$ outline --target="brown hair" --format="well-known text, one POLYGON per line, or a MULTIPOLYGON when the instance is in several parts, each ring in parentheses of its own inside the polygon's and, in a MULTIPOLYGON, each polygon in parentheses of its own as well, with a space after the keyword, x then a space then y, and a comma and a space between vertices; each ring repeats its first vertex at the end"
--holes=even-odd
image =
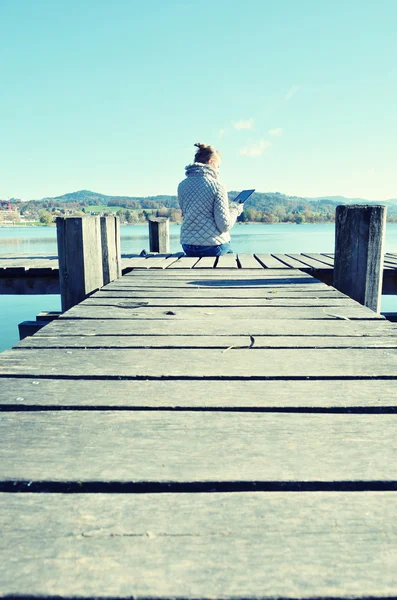
POLYGON ((204 164, 208 164, 211 159, 220 157, 220 153, 212 146, 201 143, 195 143, 194 146, 196 146, 198 149, 195 155, 195 162, 203 163, 204 164))

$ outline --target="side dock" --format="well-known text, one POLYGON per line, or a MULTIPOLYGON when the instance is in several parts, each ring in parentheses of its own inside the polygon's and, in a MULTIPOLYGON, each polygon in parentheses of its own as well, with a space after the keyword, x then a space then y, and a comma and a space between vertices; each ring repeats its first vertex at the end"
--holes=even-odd
POLYGON ((109 284, 0 356, 0 435, 2 454, 0 473, 0 597, 171 598, 207 599, 258 598, 388 598, 397 596, 397 495, 397 439, 396 432, 397 328, 376 313, 298 268, 266 266, 264 257, 239 256, 239 267, 227 256, 219 259, 215 268, 213 259, 137 258, 129 273, 109 284), (146 261, 157 261, 156 268, 146 269, 146 261))

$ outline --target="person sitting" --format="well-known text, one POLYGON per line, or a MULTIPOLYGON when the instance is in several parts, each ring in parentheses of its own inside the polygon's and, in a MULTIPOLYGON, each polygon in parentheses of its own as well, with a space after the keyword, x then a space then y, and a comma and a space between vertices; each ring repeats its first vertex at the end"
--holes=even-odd
POLYGON ((186 255, 194 257, 213 256, 219 256, 233 252, 230 242, 230 231, 239 215, 243 212, 243 205, 236 204, 229 207, 228 195, 224 185, 218 180, 218 175, 221 159, 219 152, 212 146, 201 143, 196 143, 197 150, 194 163, 186 166, 186 178, 178 185, 178 199, 183 217, 180 240, 183 249, 186 255))

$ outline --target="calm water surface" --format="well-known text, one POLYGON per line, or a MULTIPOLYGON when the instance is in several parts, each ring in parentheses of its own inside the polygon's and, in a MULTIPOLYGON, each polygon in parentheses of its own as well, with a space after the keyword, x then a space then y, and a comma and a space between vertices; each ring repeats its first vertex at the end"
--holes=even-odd
MULTIPOLYGON (((238 253, 290 253, 313 252, 334 252, 334 226, 329 224, 303 225, 269 225, 260 224, 256 225, 236 225, 232 231, 233 250, 238 253)), ((60 297, 54 295, 36 296, 0 296, 0 351, 10 347, 18 341, 18 323, 25 320, 34 320, 38 312, 45 310, 60 310, 60 297)), ((16 227, 0 227, 0 254, 26 254, 33 256, 57 254, 56 233, 55 227, 16 227)), ((148 225, 121 226, 121 253, 138 253, 143 249, 149 250, 148 225)), ((397 252, 397 224, 388 224, 386 232, 386 252, 397 252)), ((180 227, 176 225, 170 227, 171 252, 180 251, 179 238, 180 227)), ((383 297, 382 310, 397 310, 397 299, 390 297, 383 297)))

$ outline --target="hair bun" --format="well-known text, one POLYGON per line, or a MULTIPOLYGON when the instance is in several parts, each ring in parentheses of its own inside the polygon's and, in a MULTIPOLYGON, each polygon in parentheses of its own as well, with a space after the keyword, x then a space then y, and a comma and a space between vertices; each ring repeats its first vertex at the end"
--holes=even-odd
POLYGON ((199 149, 203 149, 207 147, 206 145, 200 142, 199 143, 195 143, 194 146, 198 147, 199 149))

